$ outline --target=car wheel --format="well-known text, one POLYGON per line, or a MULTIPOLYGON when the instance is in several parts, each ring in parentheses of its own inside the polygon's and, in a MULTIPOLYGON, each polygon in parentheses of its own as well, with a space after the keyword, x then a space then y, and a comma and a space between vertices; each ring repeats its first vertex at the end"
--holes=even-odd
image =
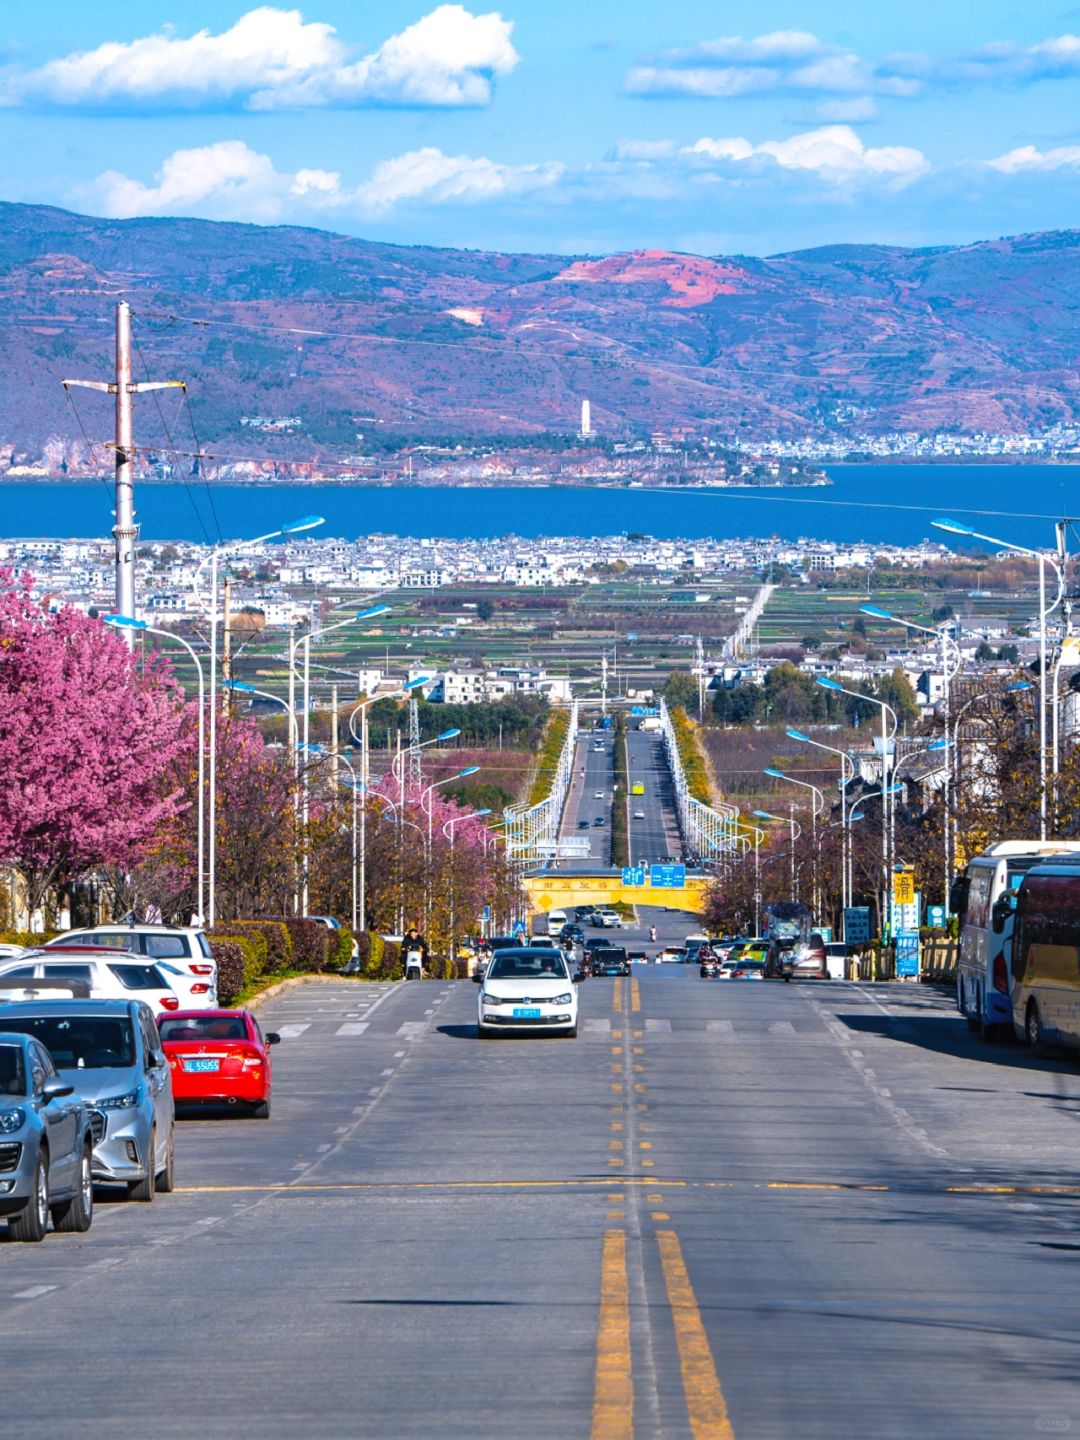
POLYGON ((93 1212, 92 1149, 89 1143, 84 1149, 80 1162, 78 1178, 78 1186, 75 1196, 59 1205, 52 1207, 54 1229, 59 1233, 84 1233, 91 1228, 93 1212))
POLYGON ((1039 1051, 1043 1045, 1041 1020, 1037 1003, 1031 1000, 1027 1008, 1025 1020, 1025 1033, 1028 1045, 1035 1051, 1039 1051))
POLYGON ((156 1130, 153 1130, 150 1138, 148 1171, 143 1179, 128 1183, 128 1194, 130 1200, 141 1203, 149 1203, 153 1201, 156 1191, 156 1130))
POLYGON ((170 1130, 166 1162, 164 1168, 157 1173, 155 1185, 157 1193, 171 1193, 175 1187, 174 1164, 174 1132, 170 1130))
POLYGON ((266 1119, 270 1118, 271 1110, 271 1100, 269 1094, 263 1101, 255 1104, 252 1109, 253 1118, 266 1119))
POLYGON ((44 1151, 40 1151, 36 1162, 34 1184, 29 1204, 23 1212, 9 1221, 9 1236, 17 1242, 40 1242, 47 1232, 49 1217, 47 1156, 44 1151))

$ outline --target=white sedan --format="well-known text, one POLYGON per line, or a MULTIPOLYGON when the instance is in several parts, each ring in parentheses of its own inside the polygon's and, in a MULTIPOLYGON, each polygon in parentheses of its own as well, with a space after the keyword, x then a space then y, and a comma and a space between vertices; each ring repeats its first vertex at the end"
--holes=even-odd
POLYGON ((530 947, 496 951, 483 977, 473 977, 481 987, 478 999, 477 1028, 479 1038, 490 1038, 502 1031, 518 1030, 533 1033, 550 1031, 576 1037, 578 1025, 578 999, 573 978, 561 954, 551 949, 530 947))

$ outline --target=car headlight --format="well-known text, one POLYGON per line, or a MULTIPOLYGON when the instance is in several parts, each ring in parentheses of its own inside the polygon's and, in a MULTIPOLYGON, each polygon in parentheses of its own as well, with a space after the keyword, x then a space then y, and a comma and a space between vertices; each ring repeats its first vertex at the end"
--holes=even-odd
POLYGON ((559 1006, 570 1005, 573 999, 573 992, 568 992, 552 998, 548 1003, 559 1006))
POLYGON ((24 1124, 26 1120, 25 1111, 19 1107, 0 1111, 0 1134, 10 1135, 19 1130, 24 1124))
POLYGON ((104 1098, 97 1102, 97 1107, 106 1110, 119 1110, 135 1108, 139 1105, 143 1097, 143 1088, 140 1084, 130 1091, 120 1095, 104 1098))
POLYGON ((491 1006, 500 1006, 502 1002, 501 997, 484 992, 481 996, 481 1000, 483 1004, 491 1006))

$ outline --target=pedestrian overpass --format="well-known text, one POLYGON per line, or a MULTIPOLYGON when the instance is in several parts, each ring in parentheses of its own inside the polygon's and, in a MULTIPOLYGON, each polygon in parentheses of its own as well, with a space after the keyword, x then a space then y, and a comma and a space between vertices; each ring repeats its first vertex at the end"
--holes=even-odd
POLYGON ((598 906, 622 903, 634 906, 664 907, 699 914, 703 913, 709 877, 702 875, 688 875, 683 886, 667 887, 623 884, 620 871, 590 875, 544 873, 525 876, 522 883, 528 899, 530 912, 537 913, 560 909, 569 913, 575 906, 589 904, 598 906))

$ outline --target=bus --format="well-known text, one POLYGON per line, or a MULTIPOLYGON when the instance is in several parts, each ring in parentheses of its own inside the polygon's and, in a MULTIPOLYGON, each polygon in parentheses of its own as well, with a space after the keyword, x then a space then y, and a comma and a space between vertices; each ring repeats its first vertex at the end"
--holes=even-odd
POLYGON ((1046 1044, 1080 1049, 1080 855, 1072 853, 1054 856, 1031 868, 1023 879, 1017 895, 1005 895, 992 915, 993 930, 1007 940, 1011 932, 1012 1025, 1015 1036, 1037 1050, 1046 1044))
POLYGON ((645 794, 645 786, 643 782, 639 781, 635 781, 632 785, 631 793, 636 796, 645 794))
POLYGON ((1006 892, 1016 889, 1030 870, 1048 856, 1071 851, 1080 852, 1080 842, 1015 840, 995 843, 969 862, 963 876, 954 881, 950 896, 950 909, 958 916, 960 927, 960 948, 957 969, 957 1007, 969 1025, 985 1042, 1007 1032, 1014 1022, 1009 973, 1010 933, 995 931, 992 924, 994 906, 1006 892))

